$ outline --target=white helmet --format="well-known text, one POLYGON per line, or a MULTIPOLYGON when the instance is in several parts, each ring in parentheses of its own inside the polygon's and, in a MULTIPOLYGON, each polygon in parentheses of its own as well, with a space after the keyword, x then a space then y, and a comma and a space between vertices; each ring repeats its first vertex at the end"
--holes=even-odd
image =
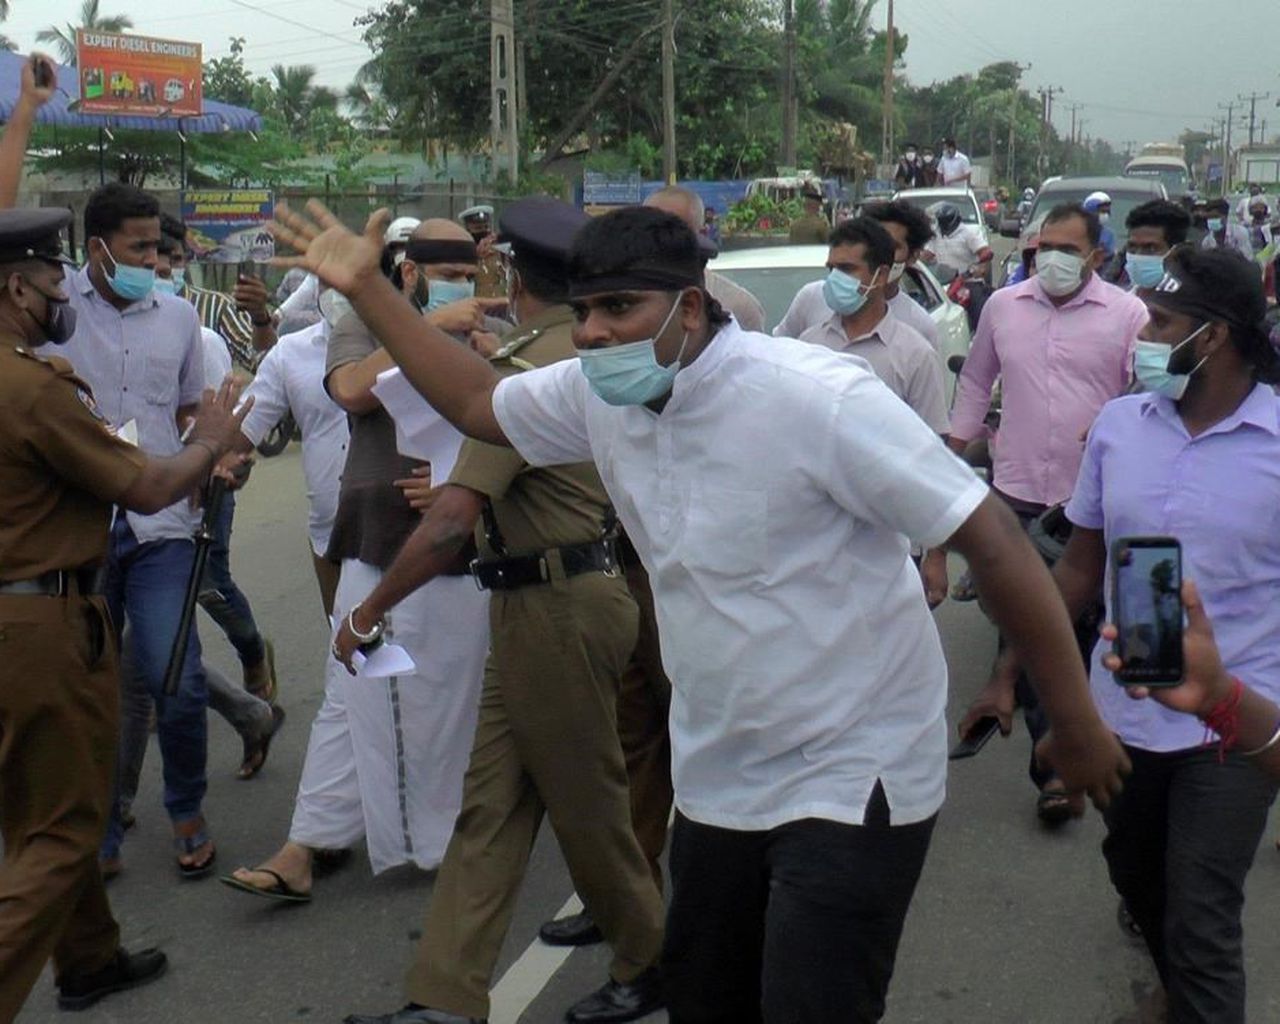
POLYGON ((1112 201, 1110 196, 1106 192, 1098 190, 1092 193, 1084 200, 1083 207, 1087 210, 1093 210, 1102 205, 1110 205, 1112 201))
MULTIPOLYGON (((419 219, 412 217, 407 216, 394 219, 384 233, 384 246, 397 245, 403 247, 406 246, 412 234, 421 223, 419 219)), ((398 266, 404 259, 404 251, 402 247, 393 258, 393 265, 398 266)))

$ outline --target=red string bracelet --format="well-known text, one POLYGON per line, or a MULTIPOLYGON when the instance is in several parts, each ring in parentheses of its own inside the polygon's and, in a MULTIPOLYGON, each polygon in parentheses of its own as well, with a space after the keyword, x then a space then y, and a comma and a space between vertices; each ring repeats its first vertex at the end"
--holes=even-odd
POLYGON ((1238 739, 1239 711, 1244 689, 1242 682, 1238 678, 1232 677, 1232 688, 1229 694, 1223 698, 1201 717, 1206 729, 1203 745, 1207 747, 1212 744, 1212 734, 1216 733, 1218 737, 1218 763, 1224 762, 1226 753, 1235 747, 1238 739))

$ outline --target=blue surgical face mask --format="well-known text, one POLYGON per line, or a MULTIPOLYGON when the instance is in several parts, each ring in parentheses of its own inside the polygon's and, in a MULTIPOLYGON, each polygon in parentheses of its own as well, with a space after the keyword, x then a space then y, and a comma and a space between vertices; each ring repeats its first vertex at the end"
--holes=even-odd
POLYGON ((156 276, 154 268, 128 266, 119 263, 111 252, 105 241, 100 239, 104 251, 112 266, 112 270, 108 271, 104 263, 103 273, 111 289, 118 297, 127 301, 138 301, 150 295, 155 286, 156 276))
POLYGON ((864 285, 854 277, 840 270, 832 269, 823 283, 823 294, 828 307, 841 316, 851 316, 860 311, 865 304, 879 274, 878 269, 870 285, 864 285))
POLYGON ((616 406, 640 405, 658 398, 670 391, 681 366, 681 360, 689 335, 685 333, 675 360, 668 366, 662 366, 656 359, 656 342, 665 332, 680 305, 678 296, 663 324, 652 338, 600 349, 580 349, 578 353, 581 369, 593 391, 606 403, 616 406))
POLYGON ((185 287, 185 268, 173 268, 171 272, 171 279, 174 285, 176 291, 181 292, 185 287))
POLYGON ((1223 218, 1218 217, 1207 219, 1207 226, 1209 231, 1215 233, 1223 230, 1224 226, 1223 218))
POLYGON ((1159 393, 1175 401, 1181 400, 1186 391, 1192 376, 1204 363, 1208 356, 1203 357, 1188 373, 1170 373, 1168 367, 1174 353, 1189 343, 1210 325, 1206 322, 1181 342, 1173 347, 1160 343, 1140 340, 1135 343, 1134 362, 1134 375, 1146 391, 1159 393))
POLYGON ((1160 282, 1164 273, 1164 255, 1156 255, 1132 253, 1126 253, 1125 262, 1125 267, 1128 278, 1135 286, 1143 288, 1153 288, 1160 282))
POLYGON ((177 282, 171 278, 167 279, 157 275, 154 284, 154 291, 169 294, 176 294, 178 289, 177 282))
POLYGON ((430 312, 448 304, 474 297, 475 289, 475 281, 464 281, 428 280, 428 297, 425 307, 426 311, 430 312))

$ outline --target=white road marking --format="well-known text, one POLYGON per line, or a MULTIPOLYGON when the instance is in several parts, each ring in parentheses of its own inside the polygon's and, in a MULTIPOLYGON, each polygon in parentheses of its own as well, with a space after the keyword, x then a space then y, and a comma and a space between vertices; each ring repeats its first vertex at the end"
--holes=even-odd
MULTIPOLYGON (((536 939, 508 969, 490 993, 489 1024, 517 1024, 523 1012, 530 1006, 552 977, 564 964, 573 951, 573 947, 552 947, 536 939)), ((559 918, 581 912, 584 906, 575 892, 553 917, 559 918)))

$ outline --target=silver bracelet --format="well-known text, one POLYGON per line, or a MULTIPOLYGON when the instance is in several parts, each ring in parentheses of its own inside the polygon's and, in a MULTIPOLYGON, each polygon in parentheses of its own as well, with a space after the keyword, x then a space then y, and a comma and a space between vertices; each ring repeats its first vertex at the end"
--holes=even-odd
POLYGON ((1276 745, 1280 740, 1280 721, 1278 721, 1275 729, 1269 740, 1265 744, 1251 751, 1242 752, 1240 756, 1247 757, 1255 757, 1264 753, 1276 745))
POLYGON ((354 624, 354 615, 362 606, 364 602, 357 602, 350 610, 347 616, 347 624, 352 633, 362 645, 372 643, 380 638, 385 628, 385 619, 380 618, 374 625, 368 633, 361 633, 354 624))

